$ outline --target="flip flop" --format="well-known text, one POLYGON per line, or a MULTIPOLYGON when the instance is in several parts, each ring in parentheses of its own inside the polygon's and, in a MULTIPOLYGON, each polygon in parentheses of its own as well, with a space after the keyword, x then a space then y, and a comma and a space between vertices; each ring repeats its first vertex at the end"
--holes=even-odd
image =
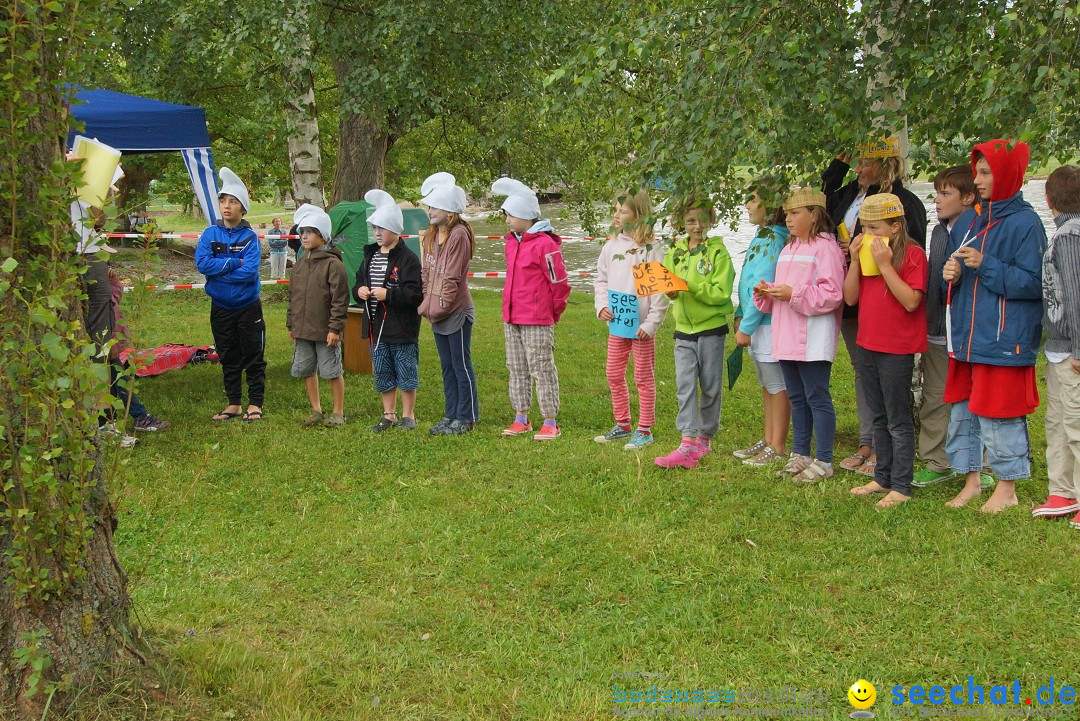
POLYGON ((223 411, 210 418, 214 422, 223 422, 232 420, 238 418, 240 418, 245 414, 241 413, 236 413, 223 411))
POLYGON ((248 423, 255 422, 262 419, 263 413, 260 411, 251 411, 243 414, 243 422, 248 423))

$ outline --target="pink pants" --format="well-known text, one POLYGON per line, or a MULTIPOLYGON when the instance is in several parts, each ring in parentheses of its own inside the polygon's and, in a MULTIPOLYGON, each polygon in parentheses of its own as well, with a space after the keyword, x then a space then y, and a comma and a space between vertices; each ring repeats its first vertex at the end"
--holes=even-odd
POLYGON ((634 361, 634 378, 639 397, 639 409, 640 415, 638 426, 642 428, 651 428, 655 421, 655 407, 656 391, 654 371, 655 359, 655 338, 645 340, 631 339, 608 335, 606 374, 612 397, 612 404, 615 421, 621 425, 627 425, 631 423, 628 385, 626 379, 626 371, 632 350, 634 361))

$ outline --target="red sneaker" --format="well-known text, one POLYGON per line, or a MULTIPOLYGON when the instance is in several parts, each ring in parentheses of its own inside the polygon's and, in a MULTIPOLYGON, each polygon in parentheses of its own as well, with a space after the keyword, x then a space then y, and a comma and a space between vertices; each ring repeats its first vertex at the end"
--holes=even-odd
POLYGON ((1045 503, 1032 509, 1032 518, 1055 518, 1065 516, 1080 511, 1080 504, 1076 501, 1078 500, 1055 495, 1050 495, 1045 503))
POLYGON ((547 424, 543 424, 538 432, 532 437, 536 441, 547 441, 556 439, 561 436, 561 430, 558 426, 554 426, 547 424))
POLYGON ((531 423, 523 424, 515 420, 511 425, 502 431, 502 436, 507 436, 507 437, 520 435, 532 431, 533 427, 531 423))

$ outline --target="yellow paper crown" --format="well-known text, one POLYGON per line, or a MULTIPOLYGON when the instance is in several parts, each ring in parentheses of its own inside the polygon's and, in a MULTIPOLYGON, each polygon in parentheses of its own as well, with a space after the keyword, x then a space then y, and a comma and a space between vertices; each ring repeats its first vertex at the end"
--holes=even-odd
POLYGON ((795 208, 816 206, 825 207, 826 203, 826 197, 824 193, 811 187, 799 187, 794 190, 784 204, 784 210, 789 211, 795 208))
POLYGON ((879 193, 866 198, 859 210, 859 219, 864 222, 883 220, 901 217, 905 215, 903 206, 899 198, 895 195, 887 193, 879 193))
POLYGON ((859 157, 864 158, 877 158, 900 157, 900 142, 898 136, 895 135, 875 141, 869 141, 859 147, 859 157))

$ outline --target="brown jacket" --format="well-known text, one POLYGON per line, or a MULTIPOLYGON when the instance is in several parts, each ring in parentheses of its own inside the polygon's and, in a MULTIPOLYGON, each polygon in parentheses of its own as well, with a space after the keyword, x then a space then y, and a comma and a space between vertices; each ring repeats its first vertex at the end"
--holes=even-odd
POLYGON ((423 251, 422 273, 424 298, 418 310, 419 314, 433 323, 441 320, 472 305, 467 276, 471 259, 470 247, 471 243, 470 232, 462 225, 457 225, 450 232, 445 242, 441 244, 436 243, 433 249, 423 251))
POLYGON ((290 295, 287 316, 287 327, 296 338, 325 342, 328 332, 342 333, 346 323, 349 301, 348 277, 338 249, 325 247, 319 250, 304 252, 293 268, 290 281, 290 295))

